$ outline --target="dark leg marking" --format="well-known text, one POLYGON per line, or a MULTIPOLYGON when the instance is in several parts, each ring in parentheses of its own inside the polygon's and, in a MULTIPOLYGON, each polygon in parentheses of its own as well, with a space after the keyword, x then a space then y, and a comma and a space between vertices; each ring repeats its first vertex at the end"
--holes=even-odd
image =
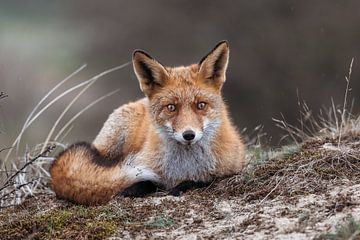
POLYGON ((126 197, 143 197, 147 195, 155 192, 159 190, 160 188, 159 186, 154 183, 150 181, 143 181, 134 184, 126 189, 119 194, 126 197))

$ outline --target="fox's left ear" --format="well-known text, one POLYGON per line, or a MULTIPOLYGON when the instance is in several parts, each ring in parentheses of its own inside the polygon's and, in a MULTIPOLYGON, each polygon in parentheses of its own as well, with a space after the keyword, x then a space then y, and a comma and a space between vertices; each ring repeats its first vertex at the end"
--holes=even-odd
POLYGON ((226 71, 228 63, 229 57, 229 45, 227 41, 222 41, 217 44, 213 50, 200 61, 199 66, 200 66, 199 71, 200 76, 207 81, 207 83, 214 85, 217 89, 221 89, 222 86, 225 81, 226 77, 226 71))

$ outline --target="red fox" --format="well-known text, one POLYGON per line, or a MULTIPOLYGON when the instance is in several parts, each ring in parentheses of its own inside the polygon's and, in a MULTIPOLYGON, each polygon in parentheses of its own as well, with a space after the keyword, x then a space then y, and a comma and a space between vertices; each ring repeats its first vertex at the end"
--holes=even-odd
POLYGON ((71 146, 58 155, 50 168, 52 188, 58 197, 80 204, 91 205, 106 203, 115 195, 124 191, 135 184, 148 181, 158 184, 169 190, 186 181, 201 182, 208 182, 217 177, 232 175, 241 171, 244 165, 244 159, 245 147, 238 132, 229 118, 227 108, 222 98, 221 89, 225 81, 229 55, 229 47, 227 41, 222 41, 207 55, 197 64, 184 67, 165 67, 142 50, 135 50, 133 54, 133 64, 134 70, 145 98, 121 106, 111 114, 92 144, 78 143, 71 146))

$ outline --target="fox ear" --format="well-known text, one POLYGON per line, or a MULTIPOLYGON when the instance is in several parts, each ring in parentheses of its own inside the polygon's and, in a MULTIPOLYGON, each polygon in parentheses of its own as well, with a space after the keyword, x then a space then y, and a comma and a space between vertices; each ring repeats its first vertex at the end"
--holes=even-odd
POLYGON ((213 50, 209 53, 200 61, 199 66, 200 66, 199 71, 201 78, 206 80, 207 83, 214 85, 217 89, 221 89, 222 86, 225 81, 226 77, 226 71, 228 63, 229 55, 229 46, 227 41, 222 41, 217 44, 213 50))
POLYGON ((158 62, 145 52, 141 50, 135 50, 133 54, 133 65, 135 73, 139 81, 142 92, 147 96, 151 96, 154 91, 159 88, 163 87, 165 82, 167 79, 167 72, 165 68, 158 62))

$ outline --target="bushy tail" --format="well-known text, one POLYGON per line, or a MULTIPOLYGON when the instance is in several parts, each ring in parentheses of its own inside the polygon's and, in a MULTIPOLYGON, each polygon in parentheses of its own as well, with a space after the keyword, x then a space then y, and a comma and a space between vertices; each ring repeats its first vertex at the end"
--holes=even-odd
POLYGON ((58 197, 64 199, 77 203, 87 205, 92 205, 101 204, 107 202, 117 193, 132 185, 131 178, 127 178, 119 162, 115 160, 109 160, 102 157, 99 153, 96 148, 87 143, 78 143, 71 146, 60 154, 56 159, 50 168, 51 180, 52 188, 58 197))

